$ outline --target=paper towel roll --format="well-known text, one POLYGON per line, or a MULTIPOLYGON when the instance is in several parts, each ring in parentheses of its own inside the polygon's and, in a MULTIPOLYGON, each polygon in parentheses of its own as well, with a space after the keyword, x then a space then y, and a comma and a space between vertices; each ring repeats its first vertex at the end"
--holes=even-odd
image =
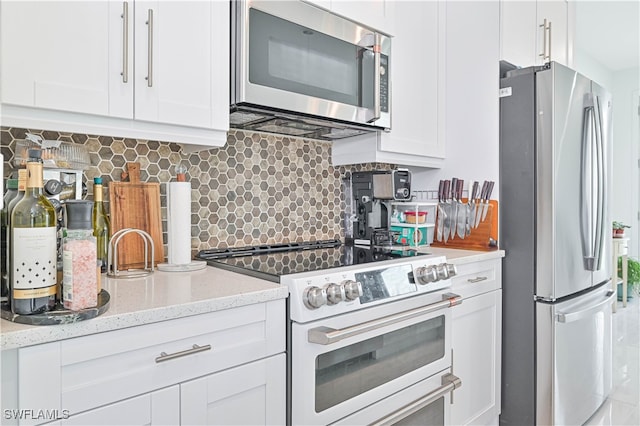
POLYGON ((190 182, 169 182, 167 185, 167 220, 168 242, 168 264, 173 265, 183 265, 191 263, 191 186, 190 182))

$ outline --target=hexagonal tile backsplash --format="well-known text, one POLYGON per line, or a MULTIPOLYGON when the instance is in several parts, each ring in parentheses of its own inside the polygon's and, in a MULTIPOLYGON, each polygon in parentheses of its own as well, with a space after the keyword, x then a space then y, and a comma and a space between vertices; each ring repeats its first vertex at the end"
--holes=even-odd
MULTIPOLYGON (((391 165, 365 164, 346 168, 331 166, 331 143, 320 141, 230 130, 225 147, 188 154, 182 153, 179 144, 142 140, 1 127, 1 148, 5 161, 5 176, 14 170, 13 162, 16 140, 24 139, 27 132, 41 135, 45 139, 66 141, 85 145, 89 151, 92 165, 84 174, 87 183, 97 176, 102 176, 106 186, 110 181, 119 180, 127 162, 140 162, 142 181, 165 183, 175 179, 175 165, 183 161, 189 165, 188 176, 192 186, 191 228, 192 252, 203 249, 339 238, 343 238, 342 215, 344 204, 341 185, 343 176, 349 170, 389 169, 391 165)), ((166 245, 166 188, 161 184, 161 197, 164 237, 166 245)), ((89 198, 93 186, 88 183, 89 198)))

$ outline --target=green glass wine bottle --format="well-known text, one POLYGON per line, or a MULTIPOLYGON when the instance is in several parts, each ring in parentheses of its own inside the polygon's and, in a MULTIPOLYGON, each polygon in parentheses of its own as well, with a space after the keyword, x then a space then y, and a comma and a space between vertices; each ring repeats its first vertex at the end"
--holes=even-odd
POLYGON ((12 312, 16 314, 28 315, 51 310, 55 307, 57 287, 56 272, 57 245, 56 234, 56 214, 53 205, 43 194, 43 168, 39 150, 29 150, 29 160, 27 164, 27 183, 24 197, 15 206, 11 214, 10 226, 11 230, 10 248, 11 252, 10 299, 12 312))
POLYGON ((96 238, 97 242, 97 260, 101 261, 101 273, 107 272, 107 262, 108 246, 110 235, 110 222, 103 203, 103 196, 102 177, 95 177, 93 192, 94 201, 92 217, 93 225, 93 234, 96 238))

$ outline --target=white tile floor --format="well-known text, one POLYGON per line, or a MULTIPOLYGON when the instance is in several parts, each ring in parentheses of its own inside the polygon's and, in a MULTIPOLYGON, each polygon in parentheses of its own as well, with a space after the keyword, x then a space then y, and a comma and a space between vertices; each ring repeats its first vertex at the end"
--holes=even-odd
POLYGON ((622 302, 618 302, 617 312, 613 316, 614 339, 613 358, 613 389, 608 399, 585 425, 617 426, 622 425, 640 425, 640 298, 636 295, 628 304, 626 308, 622 308, 622 302))

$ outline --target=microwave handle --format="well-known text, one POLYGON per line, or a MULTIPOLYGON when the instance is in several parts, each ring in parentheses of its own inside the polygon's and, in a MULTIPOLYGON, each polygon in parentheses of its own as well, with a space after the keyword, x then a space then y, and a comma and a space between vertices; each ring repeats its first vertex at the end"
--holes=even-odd
MULTIPOLYGON (((381 116, 381 104, 380 100, 381 84, 380 68, 381 64, 381 35, 378 33, 368 33, 359 41, 358 46, 371 50, 374 55, 374 104, 372 112, 372 115, 367 114, 366 121, 370 123, 377 121, 381 116)), ((367 112, 372 110, 368 109, 367 112)))
POLYGON ((446 293, 442 295, 442 301, 420 307, 367 322, 340 329, 335 329, 327 327, 318 327, 308 330, 308 342, 323 345, 329 345, 345 339, 366 333, 387 326, 440 310, 458 305, 462 303, 462 296, 451 293, 446 293))
POLYGON ((380 99, 381 93, 381 77, 380 73, 381 63, 381 35, 378 33, 374 33, 374 43, 373 47, 374 57, 374 116, 368 122, 374 122, 381 118, 381 104, 380 99))

